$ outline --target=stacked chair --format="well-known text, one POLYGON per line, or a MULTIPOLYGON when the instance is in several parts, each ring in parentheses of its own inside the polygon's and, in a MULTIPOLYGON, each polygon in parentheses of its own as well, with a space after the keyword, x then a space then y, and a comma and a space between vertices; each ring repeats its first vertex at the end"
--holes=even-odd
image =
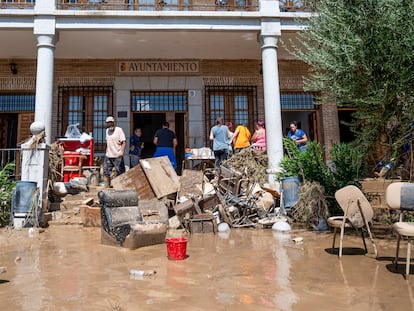
POLYGON ((414 183, 402 182, 397 182, 389 185, 386 190, 386 202, 390 209, 399 211, 400 213, 399 222, 394 223, 392 227, 397 236, 397 240, 396 255, 393 263, 394 263, 397 268, 399 257, 399 251, 401 238, 406 238, 408 242, 407 247, 406 261, 405 278, 408 279, 410 272, 411 250, 411 245, 414 238, 414 222, 404 222, 404 211, 414 211, 414 183))

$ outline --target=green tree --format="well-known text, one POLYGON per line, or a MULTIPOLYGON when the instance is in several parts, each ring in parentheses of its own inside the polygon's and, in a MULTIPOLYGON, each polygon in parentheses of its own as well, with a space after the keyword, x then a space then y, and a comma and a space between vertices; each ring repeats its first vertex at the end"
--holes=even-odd
POLYGON ((289 51, 299 59, 309 65, 309 75, 305 82, 305 90, 316 91, 321 93, 320 104, 329 101, 336 101, 339 106, 350 106, 356 108, 355 121, 350 125, 357 138, 354 145, 366 155, 379 145, 386 148, 384 154, 389 155, 404 142, 404 136, 412 126, 414 111, 414 1, 410 0, 358 0, 348 1, 326 0, 312 0, 314 15, 304 22, 307 26, 303 32, 298 33, 300 43, 285 42, 289 51))

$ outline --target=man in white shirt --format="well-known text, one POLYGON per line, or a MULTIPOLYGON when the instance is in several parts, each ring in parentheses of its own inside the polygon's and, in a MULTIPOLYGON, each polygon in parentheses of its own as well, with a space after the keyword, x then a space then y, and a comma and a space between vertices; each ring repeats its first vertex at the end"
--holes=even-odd
POLYGON ((110 177, 113 170, 115 168, 117 172, 117 176, 125 172, 125 166, 123 157, 126 145, 126 139, 123 129, 115 126, 115 120, 113 116, 108 116, 106 119, 106 151, 104 161, 104 180, 106 188, 110 187, 110 177))

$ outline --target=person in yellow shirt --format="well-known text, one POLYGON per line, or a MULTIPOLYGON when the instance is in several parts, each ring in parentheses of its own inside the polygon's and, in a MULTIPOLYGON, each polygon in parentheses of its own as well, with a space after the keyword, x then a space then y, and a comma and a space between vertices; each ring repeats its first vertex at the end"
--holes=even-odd
POLYGON ((234 153, 237 153, 241 151, 241 150, 250 146, 250 142, 251 134, 249 130, 245 125, 246 124, 239 124, 236 129, 233 135, 232 142, 233 140, 233 145, 234 153))

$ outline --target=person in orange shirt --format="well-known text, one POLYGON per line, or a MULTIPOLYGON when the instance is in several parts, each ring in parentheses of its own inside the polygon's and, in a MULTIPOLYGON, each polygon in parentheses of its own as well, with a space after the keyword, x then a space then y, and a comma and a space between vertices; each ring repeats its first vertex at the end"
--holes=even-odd
POLYGON ((234 132, 232 140, 234 152, 237 153, 241 151, 241 150, 250 146, 250 142, 251 134, 249 130, 245 125, 246 124, 239 124, 234 132))

